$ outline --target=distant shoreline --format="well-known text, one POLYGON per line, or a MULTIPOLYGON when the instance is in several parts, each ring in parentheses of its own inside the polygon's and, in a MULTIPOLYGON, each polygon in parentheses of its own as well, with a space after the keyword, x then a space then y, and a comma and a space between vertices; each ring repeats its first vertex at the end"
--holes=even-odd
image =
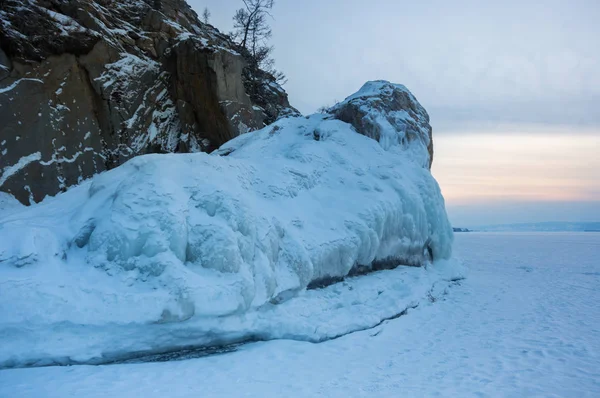
POLYGON ((501 224, 493 225, 486 225, 470 227, 466 228, 462 227, 459 228, 455 227, 453 232, 600 232, 600 222, 594 222, 550 222, 528 223, 501 224))

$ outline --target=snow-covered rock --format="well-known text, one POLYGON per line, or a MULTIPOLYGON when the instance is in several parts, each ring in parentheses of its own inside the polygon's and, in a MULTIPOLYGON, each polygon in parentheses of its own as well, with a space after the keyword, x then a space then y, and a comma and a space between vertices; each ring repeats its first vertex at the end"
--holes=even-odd
POLYGON ((384 81, 372 81, 366 83, 359 91, 331 108, 327 112, 334 115, 337 119, 344 121, 353 125, 357 131, 378 141, 387 150, 403 152, 403 156, 410 156, 418 163, 430 168, 433 160, 433 148, 432 129, 429 123, 429 115, 405 86, 384 81))
MULTIPOLYGON (((440 190, 429 170, 426 146, 407 144, 405 139, 381 139, 402 134, 401 109, 384 110, 375 99, 386 101, 389 89, 412 97, 404 87, 373 81, 337 107, 363 97, 364 90, 380 87, 379 94, 372 94, 375 106, 360 105, 364 120, 394 119, 394 125, 381 123, 379 142, 367 136, 371 134, 326 114, 282 119, 270 126, 235 138, 214 153, 142 155, 37 205, 0 213, 0 332, 0 363, 18 363, 29 354, 11 346, 12 332, 26 329, 38 346, 35 351, 42 359, 45 348, 43 336, 58 327, 74 334, 69 325, 77 325, 77 332, 84 337, 89 330, 119 333, 145 334, 145 325, 153 330, 186 330, 188 344, 220 339, 218 331, 205 329, 217 320, 247 318, 293 299, 309 287, 366 271, 400 265, 421 266, 450 259, 453 237, 440 190), (195 339, 189 340, 190 324, 195 325, 195 339)), ((428 128, 406 132, 427 143, 428 128)), ((104 355, 112 349, 105 341, 94 355, 104 355)), ((56 359, 62 352, 55 345, 48 356, 56 359)), ((406 126, 414 117, 407 111, 406 126)), ((236 334, 253 329, 247 325, 236 334)))
POLYGON ((195 12, 182 0, 4 0, 0 7, 0 190, 10 193, 23 203, 39 202, 47 195, 53 195, 95 174, 115 167, 135 156, 148 153, 212 151, 228 140, 244 132, 259 129, 281 117, 299 114, 288 102, 286 93, 269 73, 248 67, 245 59, 228 37, 210 25, 200 22, 195 12), (40 156, 31 161, 33 153, 40 156))

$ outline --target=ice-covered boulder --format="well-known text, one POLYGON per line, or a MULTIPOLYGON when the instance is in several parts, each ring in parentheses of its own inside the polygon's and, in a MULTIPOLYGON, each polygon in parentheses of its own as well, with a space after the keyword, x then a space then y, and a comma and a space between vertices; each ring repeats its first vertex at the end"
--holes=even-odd
MULTIPOLYGON (((380 139, 401 134, 397 125, 379 123, 379 141, 369 137, 372 133, 327 115, 283 119, 264 129, 242 135, 224 145, 215 153, 144 155, 39 204, 0 213, 0 330, 25 328, 43 333, 54 325, 79 325, 84 328, 111 325, 177 324, 193 319, 197 322, 243 316, 272 304, 289 300, 312 284, 338 279, 353 273, 399 265, 419 266, 450 258, 453 236, 440 190, 424 161, 421 146, 380 139)), ((377 99, 370 110, 366 101, 360 108, 366 118, 400 121, 400 108, 386 112, 377 99)), ((345 103, 355 103, 352 95, 345 103)))
POLYGON ((384 81, 369 81, 358 92, 348 97, 342 102, 335 105, 327 111, 338 119, 351 124, 358 132, 376 140, 387 150, 400 150, 404 152, 404 156, 408 156, 429 169, 433 160, 433 148, 432 129, 429 123, 429 115, 405 86, 384 81))

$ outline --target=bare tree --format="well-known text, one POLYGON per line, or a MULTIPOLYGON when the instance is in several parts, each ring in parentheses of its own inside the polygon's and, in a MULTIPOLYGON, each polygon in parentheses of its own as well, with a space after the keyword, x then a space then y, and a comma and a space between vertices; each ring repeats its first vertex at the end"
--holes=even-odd
POLYGON ((272 51, 273 47, 267 45, 268 40, 271 38, 272 34, 271 28, 269 26, 266 19, 266 14, 259 13, 255 15, 250 25, 249 38, 246 47, 260 66, 269 56, 272 51))
POLYGON ((210 21, 211 14, 208 8, 209 7, 205 7, 202 14, 202 19, 205 24, 209 24, 209 19, 210 21))
POLYGON ((234 20, 234 34, 236 39, 239 40, 239 45, 245 48, 250 49, 248 45, 250 40, 252 40, 253 30, 259 27, 264 34, 263 28, 264 29, 268 30, 268 37, 263 37, 257 32, 254 36, 254 40, 259 41, 266 40, 270 35, 270 28, 269 28, 266 20, 266 16, 270 16, 270 11, 274 4, 274 0, 242 0, 244 7, 237 10, 233 18, 234 20))
POLYGON ((272 74, 279 83, 285 83, 285 77, 283 73, 274 69, 274 61, 271 56, 273 47, 267 44, 273 33, 268 22, 268 18, 273 16, 269 13, 274 5, 274 0, 242 0, 244 7, 237 10, 234 16, 234 27, 233 38, 237 41, 238 45, 248 51, 256 66, 272 74))

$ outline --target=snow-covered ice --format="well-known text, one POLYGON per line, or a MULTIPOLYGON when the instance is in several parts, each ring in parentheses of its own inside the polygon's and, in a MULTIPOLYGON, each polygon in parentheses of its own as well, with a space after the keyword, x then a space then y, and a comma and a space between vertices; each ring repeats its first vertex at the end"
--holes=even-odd
MULTIPOLYGON (((409 144, 400 128, 414 125, 411 114, 393 114, 394 125, 382 119, 382 110, 374 110, 373 122, 381 132, 380 142, 357 133, 352 126, 328 115, 288 118, 258 131, 242 135, 221 147, 217 154, 143 155, 32 207, 0 212, 0 367, 58 363, 103 362, 133 354, 256 338, 290 337, 317 342, 353 330, 368 327, 420 301, 435 284, 461 273, 450 259, 453 236, 440 190, 428 168, 427 145, 409 144), (372 285, 343 295, 337 303, 305 290, 312 285, 342 278, 356 271, 398 265, 429 265, 421 269, 400 270, 380 279, 372 275, 372 285), (342 316, 332 327, 316 327, 302 317, 315 321, 325 316, 342 316), (349 317, 342 309, 353 305, 367 309, 349 317), (326 312, 334 302, 342 310, 326 312)), ((374 82, 365 85, 366 113, 375 89, 406 91, 403 86, 374 82)))
POLYGON ((398 319, 388 321, 377 327, 318 344, 286 340, 255 343, 240 347, 237 352, 184 361, 98 366, 55 367, 0 370, 0 396, 39 397, 198 397, 248 396, 253 397, 304 397, 308 396, 351 397, 445 396, 450 397, 600 397, 600 267, 600 233, 463 233, 456 236, 455 252, 469 268, 468 277, 450 288, 434 302, 425 302, 398 319))

